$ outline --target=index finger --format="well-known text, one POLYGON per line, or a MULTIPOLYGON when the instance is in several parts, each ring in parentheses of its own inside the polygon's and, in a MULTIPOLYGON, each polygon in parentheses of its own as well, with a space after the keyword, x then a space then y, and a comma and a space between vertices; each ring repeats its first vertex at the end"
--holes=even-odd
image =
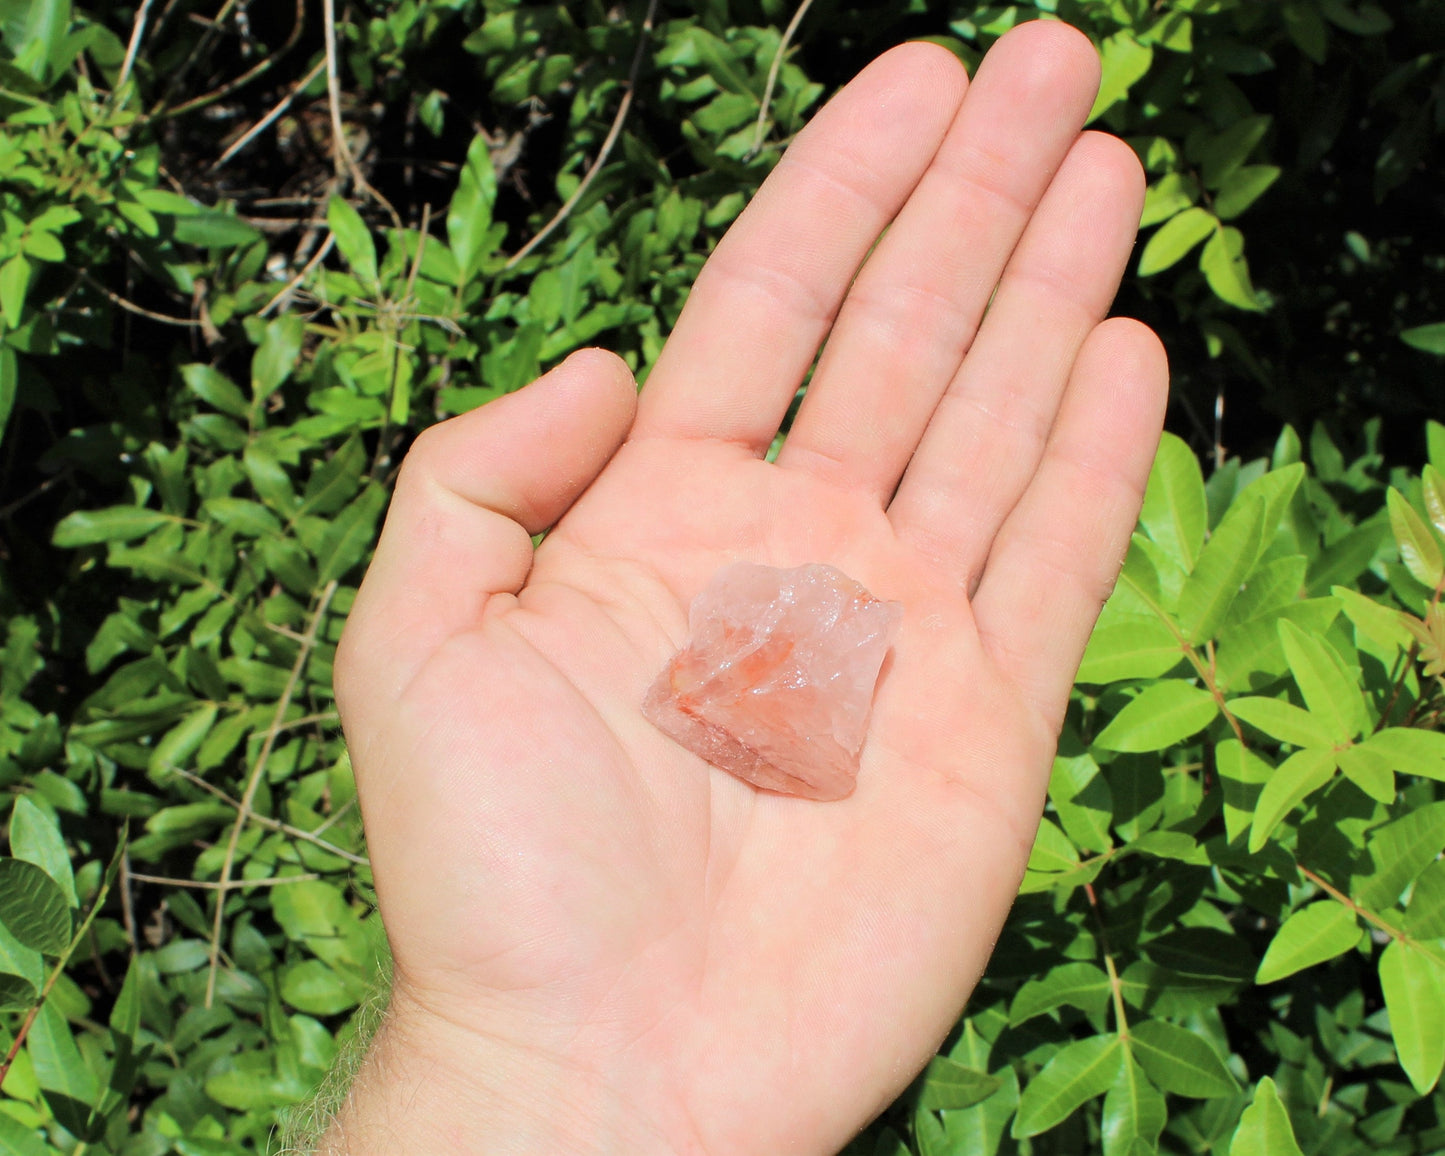
POLYGON ((873 62, 848 85, 803 130, 705 265, 642 393, 634 436, 692 438, 738 442, 757 455, 767 450, 865 255, 905 202, 934 157, 960 105, 967 82, 962 65, 948 50, 924 42, 897 47, 873 62))

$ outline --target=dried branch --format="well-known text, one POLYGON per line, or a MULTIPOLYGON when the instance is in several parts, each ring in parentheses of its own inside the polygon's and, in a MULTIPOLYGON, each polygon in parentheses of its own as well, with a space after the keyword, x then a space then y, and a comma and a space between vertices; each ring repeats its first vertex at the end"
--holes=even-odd
POLYGON ((657 0, 650 0, 630 69, 625 92, 606 136, 596 158, 587 171, 576 189, 547 224, 505 263, 503 271, 510 270, 543 243, 572 212, 605 164, 618 139, 632 104, 644 51, 654 24, 657 0))
POLYGON ((290 876, 270 877, 226 882, 190 880, 131 872, 130 878, 137 881, 172 887, 221 891, 231 889, 239 889, 282 885, 318 879, 322 876, 313 873, 290 876))
POLYGON ((755 127, 754 139, 748 153, 749 159, 760 151, 765 133, 766 120, 783 59, 792 39, 814 0, 801 0, 783 34, 771 64, 755 127))
POLYGON ((84 270, 72 269, 78 276, 102 294, 114 304, 128 312, 160 323, 187 328, 200 326, 200 322, 194 319, 177 317, 152 311, 136 304, 110 289, 84 270))
POLYGON ((137 11, 123 62, 115 86, 116 92, 124 87, 131 74, 144 32, 153 0, 143 0, 137 11))
POLYGON ((318 631, 339 583, 334 578, 322 591, 302 645, 299 650, 266 736, 250 773, 228 841, 218 883, 211 942, 205 1006, 209 1009, 213 1005, 227 890, 232 886, 231 875, 241 832, 252 813, 252 808, 261 776, 268 761, 301 675, 314 647, 318 631))
POLYGON ((211 164, 208 171, 213 173, 233 157, 252 140, 283 115, 297 97, 322 71, 326 66, 324 61, 314 66, 288 93, 284 98, 239 139, 226 149, 220 157, 211 164))
POLYGON ((388 199, 372 186, 360 169, 346 140, 340 109, 340 88, 335 23, 335 0, 323 0, 323 6, 328 94, 333 140, 334 159, 338 172, 347 174, 358 191, 367 194, 383 208, 398 231, 402 230, 403 225, 399 215, 388 199))
MULTIPOLYGON (((263 815, 252 812, 251 820, 264 827, 310 843, 329 853, 359 866, 370 866, 367 858, 345 850, 312 832, 263 815)), ((242 804, 227 793, 199 776, 177 767, 172 767, 173 772, 206 791, 214 797, 240 811, 242 804)), ((288 727, 278 727, 278 732, 288 727)))
POLYGON ((262 60, 241 75, 211 91, 200 95, 164 112, 164 118, 171 118, 209 105, 230 95, 266 72, 291 51, 299 40, 304 27, 305 0, 297 0, 293 28, 287 40, 276 50, 267 54, 262 60))

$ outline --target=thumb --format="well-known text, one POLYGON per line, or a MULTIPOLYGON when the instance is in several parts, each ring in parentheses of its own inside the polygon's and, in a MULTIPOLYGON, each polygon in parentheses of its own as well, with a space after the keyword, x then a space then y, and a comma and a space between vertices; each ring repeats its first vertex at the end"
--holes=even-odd
POLYGON ((354 604, 337 653, 334 678, 343 718, 360 718, 395 698, 442 643, 478 623, 489 596, 521 589, 533 561, 530 536, 555 523, 601 471, 629 431, 636 408, 636 388, 627 366, 612 353, 590 348, 578 352, 527 387, 426 430, 417 438, 403 464, 376 552, 354 604))

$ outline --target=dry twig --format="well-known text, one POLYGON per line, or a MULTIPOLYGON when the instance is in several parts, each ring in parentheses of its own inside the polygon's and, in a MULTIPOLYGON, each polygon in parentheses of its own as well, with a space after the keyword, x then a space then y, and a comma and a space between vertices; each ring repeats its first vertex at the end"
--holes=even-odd
MULTIPOLYGON (((345 850, 312 832, 254 812, 250 816, 251 820, 264 827, 310 843, 328 853, 360 866, 370 866, 367 858, 345 850)), ((224 791, 199 776, 177 767, 172 767, 173 772, 210 793, 214 797, 240 811, 242 804, 224 791)), ((143 878, 133 874, 132 878, 143 878)))
POLYGON ((305 874, 233 881, 223 884, 217 881, 201 881, 167 877, 131 872, 130 878, 137 881, 172 887, 181 888, 224 891, 223 890, 273 886, 316 880, 322 877, 317 874, 305 874))
POLYGON ((637 80, 646 45, 652 30, 658 0, 650 0, 630 70, 625 92, 606 136, 596 158, 583 177, 577 188, 548 223, 505 263, 503 270, 510 270, 538 247, 572 212, 605 164, 618 139, 634 98, 637 80))
POLYGON ((299 40, 304 27, 305 0, 297 0, 295 17, 292 30, 286 41, 274 51, 268 53, 255 65, 241 75, 210 91, 202 94, 164 112, 164 117, 171 118, 216 102, 238 90, 267 71, 287 55, 299 40))
POLYGON ((114 87, 116 91, 123 88, 132 71, 142 38, 153 0, 144 0, 137 10, 123 63, 114 87))
POLYGON ((801 0, 783 34, 771 64, 755 128, 754 139, 748 153, 749 159, 760 151, 765 133, 766 120, 783 59, 792 39, 814 0, 801 0))
POLYGON ((227 892, 232 885, 231 876, 240 835, 248 819, 252 817, 252 808, 261 776, 268 761, 301 675, 314 647, 317 634, 338 584, 334 578, 322 591, 302 645, 299 650, 266 736, 250 773, 228 841, 217 886, 205 1004, 208 1009, 213 1005, 227 892))
POLYGON ((321 72, 326 66, 324 61, 314 66, 270 111, 240 138, 225 150, 219 158, 210 165, 209 172, 215 172, 262 132, 284 114, 297 97, 321 72))
POLYGON ((340 87, 335 22, 335 0, 323 0, 323 7, 329 108, 332 128, 334 157, 338 173, 344 172, 349 176, 357 190, 368 195, 380 205, 389 216, 394 226, 399 232, 403 227, 399 214, 387 199, 372 186, 360 169, 346 140, 340 109, 340 87))
POLYGON ((104 295, 113 303, 127 312, 161 323, 182 327, 197 327, 201 323, 194 319, 177 317, 152 311, 136 304, 111 290, 86 271, 72 269, 78 276, 104 295))

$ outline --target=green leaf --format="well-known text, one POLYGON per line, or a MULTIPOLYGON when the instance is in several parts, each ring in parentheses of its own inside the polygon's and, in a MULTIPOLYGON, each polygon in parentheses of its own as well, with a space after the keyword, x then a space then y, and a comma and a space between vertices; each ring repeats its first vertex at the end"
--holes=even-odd
POLYGON ((1126 1058, 1115 1081, 1106 1094, 1101 1121, 1104 1156, 1133 1156, 1141 1140, 1146 1151, 1153 1153, 1168 1117, 1165 1099, 1148 1079, 1140 1066, 1131 1058, 1126 1058))
POLYGON ((1152 276, 1175 265, 1195 247, 1218 230, 1219 223, 1216 217, 1205 209, 1195 206, 1183 210, 1168 220, 1153 233, 1146 244, 1139 260, 1138 275, 1142 277, 1152 276))
POLYGON ((447 239, 460 271, 458 289, 468 284, 491 249, 490 228, 497 187, 489 140, 485 133, 479 133, 472 142, 447 214, 447 239))
POLYGON ((25 860, 39 867, 58 884, 71 907, 79 907, 70 855, 63 837, 55 821, 27 797, 19 796, 15 800, 11 816, 9 834, 11 853, 16 859, 25 860))
POLYGON ((176 521, 173 516, 158 511, 132 506, 118 506, 105 509, 77 511, 62 519, 53 532, 52 543, 59 548, 65 549, 106 542, 131 540, 147 534, 161 526, 176 521))
POLYGON ((1413 886, 1405 921, 1405 929, 1411 937, 1424 940, 1445 939, 1445 858, 1431 863, 1417 878, 1413 886))
POLYGON ((1229 711, 1237 717, 1278 740, 1299 747, 1329 750, 1335 745, 1332 726, 1313 714, 1282 699, 1252 696, 1230 700, 1227 704, 1229 711))
POLYGON ((1184 659, 1185 650, 1178 638, 1163 622, 1156 618, 1130 620, 1097 628, 1090 639, 1076 678, 1077 683, 1100 684, 1136 678, 1153 679, 1165 674, 1184 659))
POLYGON ((1347 908, 1331 899, 1324 899, 1295 911, 1281 926, 1270 943, 1256 976, 1256 983, 1269 984, 1333 958, 1351 949, 1360 941, 1360 929, 1355 915, 1347 908))
POLYGON ((1445 356, 1445 321, 1404 329, 1399 335, 1401 340, 1412 347, 1422 351, 1440 356, 1445 356))
POLYGON ((327 221, 341 253, 353 273, 366 289, 374 294, 380 291, 375 243, 369 230, 354 207, 344 197, 332 196, 327 206, 327 221))
POLYGON ((1251 853, 1259 852, 1284 817, 1309 795, 1329 781, 1335 770, 1334 756, 1330 750, 1306 749, 1294 753, 1277 768, 1262 790, 1251 826, 1248 847, 1251 853))
POLYGON ((250 415, 250 407, 241 390, 224 375, 212 367, 203 363, 190 363, 181 367, 180 371, 187 388, 197 396, 221 412, 245 419, 250 415))
POLYGON ((147 766, 150 773, 161 781, 178 770, 190 770, 187 765, 215 724, 219 707, 214 703, 204 703, 187 715, 161 738, 152 750, 147 766))
POLYGON ((1178 609, 1179 623, 1190 643, 1198 645, 1216 636, 1255 562, 1261 546, 1265 510, 1263 500, 1256 498, 1236 502, 1210 537, 1181 592, 1178 609))
POLYGON ((1239 216, 1273 185, 1283 171, 1275 165, 1243 165, 1226 178, 1216 194, 1213 207, 1218 218, 1227 221, 1239 216))
POLYGON ((1445 734, 1414 728, 1390 727, 1369 736, 1354 749, 1360 753, 1368 752, 1382 758, 1388 766, 1399 772, 1445 782, 1445 734))
POLYGON ((1147 45, 1140 44, 1131 31, 1126 29, 1118 32, 1104 40, 1100 46, 1101 66, 1100 85, 1087 121, 1092 121, 1128 95, 1130 88, 1148 73, 1153 57, 1153 49, 1147 45))
POLYGON ((948 1110, 965 1109, 988 1098, 1001 1087, 1001 1082, 997 1077, 972 1069, 945 1056, 937 1056, 929 1062, 922 1076, 923 1083, 920 1101, 921 1106, 929 1110, 948 1110))
POLYGON ((1140 228, 1147 228, 1173 217, 1178 213, 1193 206, 1198 196, 1197 183, 1185 173, 1171 172, 1165 174, 1147 190, 1140 224, 1140 228))
POLYGON ((1339 768, 1346 777, 1373 799, 1386 804, 1394 802, 1397 792, 1393 768, 1389 765, 1389 761, 1374 751, 1360 746, 1338 749, 1336 756, 1339 768))
POLYGON ((1052 821, 1045 817, 1040 822, 1028 862, 1029 871, 1057 872, 1072 870, 1079 862, 1078 853, 1072 843, 1052 821))
POLYGON ((1227 1156, 1304 1156, 1296 1141, 1289 1115, 1279 1097, 1275 1084, 1270 1077, 1263 1077, 1257 1086, 1250 1106, 1246 1108, 1232 1137, 1227 1156))
POLYGON ((178 242, 208 249, 226 249, 250 244, 261 238, 262 234, 256 227, 229 213, 208 209, 202 212, 176 217, 173 226, 173 236, 178 242))
POLYGON ((1123 1045, 1116 1035, 1102 1035, 1072 1042, 1064 1046, 1029 1083, 1024 1090, 1012 1128, 1012 1136, 1022 1139, 1039 1134, 1062 1122, 1085 1102, 1106 1092, 1114 1082, 1124 1057, 1123 1045))
POLYGON ((318 579, 322 584, 342 577, 365 557, 374 543, 377 522, 389 498, 387 491, 375 482, 369 482, 361 495, 343 510, 329 525, 316 558, 318 579))
POLYGON ((1251 282, 1247 262, 1244 256, 1244 238, 1241 232, 1231 226, 1221 226, 1207 241, 1201 253, 1199 266, 1215 295, 1223 301, 1240 309, 1255 312, 1264 311, 1251 282))
POLYGON ((1281 642, 1292 673, 1311 715, 1318 720, 1323 720, 1337 743, 1351 740, 1365 729, 1369 721, 1362 693, 1356 678, 1348 671, 1336 650, 1318 638, 1310 636, 1285 618, 1278 625, 1281 642))
POLYGON ((17 254, 0 266, 0 313, 7 327, 14 329, 20 326, 30 279, 31 265, 25 256, 17 254))
POLYGON ((1149 478, 1139 522, 1151 539, 1187 573, 1193 569, 1205 536, 1207 525, 1207 504, 1202 475, 1197 458, 1184 442, 1174 435, 1167 432, 1162 436, 1149 478))
POLYGON ((1417 1092, 1425 1096, 1434 1089, 1445 1066, 1445 968, 1420 950, 1399 940, 1392 940, 1385 948, 1379 963, 1379 976, 1399 1061, 1417 1092))
POLYGON ((1164 1091, 1199 1099, 1232 1096, 1240 1090, 1237 1083, 1213 1048, 1200 1036, 1168 1021, 1155 1019, 1130 1026, 1131 1052, 1155 1084, 1164 1091))
POLYGON ((1109 786, 1092 757, 1084 754, 1076 757, 1057 756, 1054 761, 1049 784, 1049 798, 1068 837, 1075 846, 1099 853, 1106 851, 1112 846, 1109 830, 1113 817, 1113 801, 1109 786))
POLYGON ((1073 1006, 1093 1015, 1102 1014, 1106 1009, 1111 993, 1111 985, 1105 972, 1094 964, 1083 962, 1059 964, 1037 979, 1029 979, 1020 989, 1009 1008, 1009 1024, 1016 1025, 1061 1006, 1073 1006))
POLYGON ((1377 911, 1393 906, 1404 890, 1445 848, 1445 800, 1414 808, 1392 821, 1375 828, 1370 834, 1365 849, 1371 869, 1352 889, 1355 898, 1365 907, 1377 911))
POLYGON ((37 1002, 39 993, 37 987, 25 977, 0 971, 0 1011, 26 1011, 37 1002))
POLYGON ((1226 180, 1242 166, 1269 130, 1272 120, 1268 114, 1237 118, 1225 129, 1211 138, 1198 149, 1198 158, 1205 188, 1220 189, 1226 180))
POLYGON ((1387 653, 1408 648, 1413 638, 1403 623, 1397 611, 1351 589, 1336 585, 1330 592, 1339 600, 1343 612, 1355 628, 1357 640, 1367 641, 1380 651, 1387 653))
POLYGON ((254 403, 260 403, 280 386, 290 375, 299 357, 303 342, 305 326, 304 318, 297 314, 284 314, 269 323, 251 361, 251 386, 254 403))
POLYGON ((300 1011, 315 1015, 337 1015, 354 1007, 368 996, 369 987, 361 978, 345 968, 333 969, 320 959, 308 959, 284 968, 281 976, 280 993, 285 1002, 300 1011))
POLYGON ((15 858, 0 858, 0 920, 19 943, 47 955, 60 955, 69 944, 72 932, 70 905, 64 890, 45 870, 31 862, 15 858))
POLYGON ((64 1016, 53 998, 42 1005, 32 1025, 26 1044, 39 1087, 47 1092, 46 1101, 63 1126, 78 1134, 84 1134, 92 1106, 96 1103, 100 1091, 95 1077, 83 1059, 64 1016))
POLYGON ((1273 767, 1234 738, 1220 742, 1215 748, 1215 761, 1224 795, 1223 811, 1226 825, 1226 838, 1231 843, 1248 831, 1263 786, 1273 774, 1273 767))
POLYGON ((0 439, 4 436, 18 391, 19 370, 17 356, 12 348, 0 344, 0 439))
POLYGON ((1432 591, 1440 586, 1445 575, 1445 565, 1438 542, 1423 520, 1399 491, 1391 486, 1386 495, 1391 528, 1397 543, 1401 559, 1413 577, 1432 591))
POLYGON ((1163 750, 1196 733, 1210 723, 1218 714, 1218 706, 1211 692, 1181 680, 1166 680, 1147 686, 1124 707, 1094 740, 1094 746, 1107 750, 1134 752, 1163 750))

